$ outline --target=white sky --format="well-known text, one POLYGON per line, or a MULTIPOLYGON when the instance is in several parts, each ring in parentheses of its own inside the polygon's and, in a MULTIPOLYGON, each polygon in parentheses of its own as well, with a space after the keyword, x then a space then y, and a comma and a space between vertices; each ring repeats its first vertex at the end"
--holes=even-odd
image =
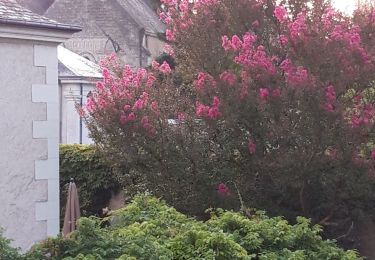
POLYGON ((357 0, 332 0, 334 7, 347 14, 351 14, 354 10, 356 5, 357 0))

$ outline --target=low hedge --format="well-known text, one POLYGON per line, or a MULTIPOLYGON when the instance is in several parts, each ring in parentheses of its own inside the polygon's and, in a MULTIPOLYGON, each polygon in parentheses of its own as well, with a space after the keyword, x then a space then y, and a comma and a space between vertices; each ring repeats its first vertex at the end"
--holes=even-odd
POLYGON ((323 240, 320 234, 321 230, 319 226, 311 226, 309 221, 304 218, 298 218, 296 225, 291 225, 281 217, 270 218, 261 212, 247 213, 246 215, 229 211, 219 210, 211 212, 211 218, 205 222, 198 221, 181 214, 158 199, 148 196, 137 196, 132 203, 114 213, 112 217, 104 220, 112 224, 107 227, 103 227, 103 220, 96 218, 80 218, 78 231, 74 232, 69 239, 50 239, 43 243, 36 246, 24 257, 28 260, 41 259, 64 259, 68 260, 77 259, 117 259, 128 260, 143 259, 147 260, 166 259, 255 259, 332 259, 343 260, 360 259, 354 251, 345 251, 337 247, 333 241, 323 240))

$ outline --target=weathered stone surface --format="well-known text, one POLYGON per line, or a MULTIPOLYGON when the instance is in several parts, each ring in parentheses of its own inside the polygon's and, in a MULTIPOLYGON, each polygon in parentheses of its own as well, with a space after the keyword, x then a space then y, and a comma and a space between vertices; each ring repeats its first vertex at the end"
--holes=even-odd
POLYGON ((75 34, 73 38, 65 43, 65 47, 96 62, 115 51, 127 63, 134 67, 145 66, 149 63, 150 59, 159 55, 163 45, 161 39, 160 41, 157 34, 164 33, 165 27, 159 20, 155 12, 142 0, 115 0, 111 1, 97 0, 56 0, 46 12, 46 16, 63 23, 71 23, 83 26, 83 32, 75 34))
POLYGON ((46 120, 46 104, 32 102, 31 83, 45 83, 45 68, 34 67, 34 48, 32 44, 20 41, 10 41, 0 40, 0 85, 0 179, 0 190, 2 205, 0 216, 0 226, 6 228, 5 235, 15 240, 14 245, 24 248, 30 247, 33 243, 46 237, 46 221, 37 222, 35 218, 35 201, 47 201, 47 180, 36 181, 34 170, 35 160, 41 160, 47 158, 47 139, 32 139, 33 120, 46 120))
POLYGON ((17 2, 32 11, 38 14, 43 14, 54 1, 55 0, 17 0, 17 2))

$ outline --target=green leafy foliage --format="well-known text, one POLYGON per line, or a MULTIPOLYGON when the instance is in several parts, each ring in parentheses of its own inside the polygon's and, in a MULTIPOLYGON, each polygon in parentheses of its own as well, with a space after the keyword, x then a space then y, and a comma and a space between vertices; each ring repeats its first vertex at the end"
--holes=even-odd
MULTIPOLYGON (((96 215, 100 215, 102 208, 106 207, 108 202, 112 195, 120 190, 122 186, 122 179, 109 165, 102 160, 94 147, 85 145, 60 145, 60 181, 61 199, 60 204, 65 206, 67 192, 70 180, 73 178, 78 188, 81 210, 83 216, 96 215)), ((65 210, 61 210, 62 214, 65 210)))
POLYGON ((105 220, 112 224, 107 227, 103 227, 103 220, 96 218, 80 218, 78 231, 74 232, 69 239, 64 240, 60 238, 50 240, 34 247, 26 257, 27 260, 42 259, 64 259, 68 260, 79 259, 119 259, 123 260, 140 259, 150 260, 157 259, 165 260, 174 259, 297 259, 351 259, 360 259, 354 251, 345 251, 337 247, 333 241, 323 240, 320 235, 321 229, 317 226, 312 226, 306 218, 298 218, 296 225, 291 225, 281 217, 269 218, 262 212, 257 212, 248 216, 231 211, 218 210, 211 212, 211 218, 206 222, 201 222, 182 214, 158 199, 146 195, 135 197, 134 201, 125 207, 115 212, 113 216, 105 220))
POLYGON ((5 259, 17 260, 21 259, 21 257, 17 250, 11 247, 10 244, 11 241, 10 240, 3 237, 1 229, 0 230, 0 259, 2 259, 7 260, 5 259))

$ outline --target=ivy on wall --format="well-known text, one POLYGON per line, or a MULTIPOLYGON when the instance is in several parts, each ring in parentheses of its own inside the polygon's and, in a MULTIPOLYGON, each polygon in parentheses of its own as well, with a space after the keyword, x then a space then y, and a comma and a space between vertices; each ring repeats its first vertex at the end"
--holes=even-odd
POLYGON ((106 207, 111 197, 122 189, 122 184, 121 175, 116 173, 107 163, 102 160, 94 147, 85 145, 60 145, 60 190, 61 194, 60 199, 60 205, 62 206, 61 215, 63 215, 65 211, 66 197, 69 185, 71 179, 73 179, 77 186, 78 190, 81 210, 81 214, 84 216, 95 215, 100 217, 102 213, 102 209, 106 207))

